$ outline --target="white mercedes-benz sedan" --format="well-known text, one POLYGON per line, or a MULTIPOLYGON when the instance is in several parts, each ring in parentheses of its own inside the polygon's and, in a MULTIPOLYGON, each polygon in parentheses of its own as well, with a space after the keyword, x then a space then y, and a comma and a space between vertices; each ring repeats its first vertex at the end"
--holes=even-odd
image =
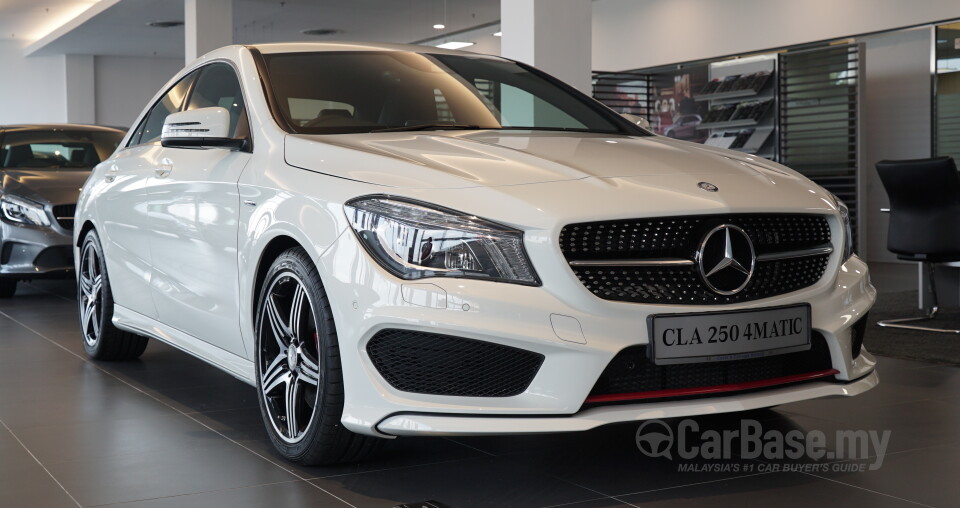
POLYGON ((136 359, 151 338, 171 344, 257 387, 264 424, 281 455, 306 465, 356 460, 383 439, 397 436, 560 432, 585 430, 609 423, 746 410, 820 397, 857 395, 878 384, 874 358, 862 347, 866 316, 876 298, 865 263, 852 253, 848 209, 836 197, 787 167, 748 155, 655 136, 569 86, 531 67, 507 59, 424 47, 342 43, 229 46, 205 55, 176 75, 150 102, 113 156, 97 166, 78 200, 75 237, 81 323, 85 350, 96 360, 136 359))

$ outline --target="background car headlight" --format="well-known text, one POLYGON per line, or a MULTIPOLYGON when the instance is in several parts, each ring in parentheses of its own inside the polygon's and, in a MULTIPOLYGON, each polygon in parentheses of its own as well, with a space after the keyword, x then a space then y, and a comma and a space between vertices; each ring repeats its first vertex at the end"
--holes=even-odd
POLYGON ((50 226, 50 222, 46 212, 42 204, 29 200, 9 195, 4 195, 0 200, 0 208, 4 217, 9 221, 40 226, 50 226))
POLYGON ((850 218, 848 206, 838 197, 831 193, 832 197, 841 217, 842 223, 844 227, 843 250, 843 261, 849 258, 853 255, 852 234, 851 220, 850 218))
POLYGON ((523 248, 523 232, 463 213, 416 202, 380 196, 354 199, 345 204, 346 215, 364 247, 384 267, 399 277, 406 279, 416 279, 426 277, 450 277, 475 278, 539 286, 539 280, 523 248))

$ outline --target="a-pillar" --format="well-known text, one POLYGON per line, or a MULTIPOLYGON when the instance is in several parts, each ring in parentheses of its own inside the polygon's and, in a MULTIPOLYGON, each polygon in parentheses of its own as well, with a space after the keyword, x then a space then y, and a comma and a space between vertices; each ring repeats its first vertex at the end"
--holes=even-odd
POLYGON ((592 67, 591 62, 592 8, 590 0, 501 0, 501 56, 532 65, 554 76, 586 93, 591 94, 592 67))
POLYGON ((206 53, 213 50, 233 43, 233 0, 184 0, 185 12, 184 20, 185 36, 185 60, 187 64, 206 53))
POLYGON ((94 59, 93 55, 74 55, 68 54, 63 56, 64 60, 65 94, 66 116, 65 121, 69 123, 94 124, 96 120, 95 95, 95 82, 94 59))

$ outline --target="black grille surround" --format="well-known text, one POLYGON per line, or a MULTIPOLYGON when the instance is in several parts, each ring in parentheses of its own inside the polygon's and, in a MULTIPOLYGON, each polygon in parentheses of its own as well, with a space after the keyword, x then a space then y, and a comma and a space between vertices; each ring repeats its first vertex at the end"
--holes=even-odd
POLYGON ((373 364, 382 377, 393 387, 404 392, 437 395, 475 397, 507 397, 519 395, 527 389, 544 361, 542 354, 480 340, 402 329, 387 329, 377 332, 367 343, 366 350, 373 364))
MULTIPOLYGON (((823 335, 815 331, 811 335, 811 349, 804 351, 746 359, 682 364, 656 365, 648 357, 646 345, 630 346, 620 351, 608 365, 596 382, 582 409, 604 405, 655 400, 659 398, 677 398, 673 396, 657 397, 655 392, 703 388, 753 383, 818 373, 825 373, 833 369, 829 348, 823 335), (603 401, 604 396, 624 395, 623 400, 603 401), (636 397, 628 397, 632 393, 636 397)), ((689 395, 697 398, 705 395, 689 395)))
POLYGON ((742 291, 732 295, 721 295, 710 290, 703 281, 695 264, 676 266, 570 266, 581 283, 596 296, 608 300, 641 303, 695 305, 714 305, 736 303, 766 298, 799 290, 814 284, 822 278, 829 261, 830 253, 765 260, 765 256, 825 247, 831 244, 830 226, 825 216, 809 214, 720 214, 712 215, 646 218, 571 224, 561 229, 560 246, 567 262, 594 261, 676 259, 693 260, 704 235, 712 228, 722 224, 731 224, 742 228, 751 239, 758 259, 752 279, 742 291))
POLYGON ((66 230, 72 230, 74 226, 74 218, 77 204, 65 204, 63 205, 55 205, 52 210, 54 217, 59 225, 66 230))

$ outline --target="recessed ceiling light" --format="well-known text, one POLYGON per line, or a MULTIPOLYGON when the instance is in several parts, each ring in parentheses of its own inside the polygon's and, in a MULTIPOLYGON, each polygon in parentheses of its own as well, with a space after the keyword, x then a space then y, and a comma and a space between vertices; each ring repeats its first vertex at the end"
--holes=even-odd
POLYGON ((444 49, 459 49, 470 46, 476 44, 472 42, 464 42, 452 41, 441 44, 438 44, 436 47, 444 49))
POLYGON ((441 30, 446 28, 444 24, 434 24, 433 27, 434 29, 441 30))
POLYGON ((322 36, 333 35, 337 34, 342 33, 342 30, 337 29, 325 28, 320 28, 316 29, 305 29, 300 32, 305 35, 318 36, 322 36))
POLYGON ((175 27, 184 25, 184 21, 167 20, 169 21, 154 21, 146 23, 146 26, 152 27, 167 28, 175 27))
POLYGON ((497 37, 501 37, 502 36, 502 32, 498 31, 498 32, 492 34, 497 37))

